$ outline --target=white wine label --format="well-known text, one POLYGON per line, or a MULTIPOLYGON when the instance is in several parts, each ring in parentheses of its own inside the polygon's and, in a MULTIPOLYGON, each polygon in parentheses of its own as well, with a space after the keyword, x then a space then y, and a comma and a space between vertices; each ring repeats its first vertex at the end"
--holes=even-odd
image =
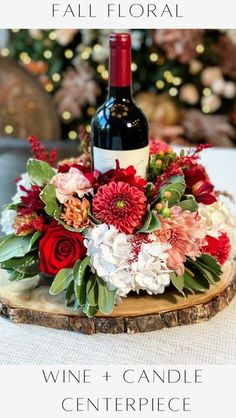
POLYGON ((97 147, 93 147, 93 156, 94 168, 102 172, 103 173, 111 169, 116 167, 116 160, 119 160, 120 166, 122 168, 126 168, 132 164, 136 170, 138 175, 146 179, 147 174, 147 170, 149 159, 149 146, 147 146, 139 149, 121 151, 117 150, 110 150, 102 149, 97 147))

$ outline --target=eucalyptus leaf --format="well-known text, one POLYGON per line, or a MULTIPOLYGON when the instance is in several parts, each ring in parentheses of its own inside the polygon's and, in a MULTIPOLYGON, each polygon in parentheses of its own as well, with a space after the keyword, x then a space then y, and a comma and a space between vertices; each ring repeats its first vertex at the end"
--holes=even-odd
POLYGON ((34 159, 29 159, 27 165, 27 170, 29 177, 32 182, 33 183, 39 186, 43 186, 48 183, 49 183, 52 178, 55 174, 55 172, 51 166, 47 163, 46 162, 34 159))
POLYGON ((52 295, 57 295, 61 293, 68 287, 70 283, 73 279, 73 269, 67 268, 65 269, 60 270, 54 279, 49 292, 52 295))
POLYGON ((36 261, 37 259, 37 255, 35 254, 30 253, 26 255, 26 256, 18 258, 18 257, 13 258, 0 263, 0 267, 4 269, 16 269, 22 267, 24 267, 30 265, 36 261))
POLYGON ((73 273, 74 279, 77 285, 80 286, 82 283, 84 279, 86 273, 86 269, 89 267, 90 263, 90 258, 91 257, 87 256, 80 262, 80 261, 76 263, 74 268, 73 273))
POLYGON ((69 306, 73 300, 74 298, 74 281, 72 280, 69 284, 66 290, 65 298, 66 304, 66 306, 69 306))
POLYGON ((91 274, 89 279, 86 285, 86 289, 87 301, 89 305, 93 306, 97 306, 98 304, 98 282, 97 284, 96 276, 93 274, 91 274))
POLYGON ((209 266, 212 270, 214 270, 217 275, 221 275, 222 274, 222 270, 220 265, 216 260, 215 258, 207 254, 202 254, 200 258, 198 260, 202 263, 209 266))
POLYGON ((101 278, 97 276, 98 286, 99 287, 98 292, 98 302, 99 310, 106 315, 111 313, 112 312, 114 307, 117 290, 118 289, 113 290, 109 290, 105 282, 101 278))
POLYGON ((192 277, 189 273, 185 271, 184 276, 184 288, 185 286, 188 290, 190 288, 195 291, 201 292, 205 292, 208 287, 209 287, 206 281, 206 285, 201 284, 197 277, 192 277))
POLYGON ((171 282, 176 289, 180 292, 183 293, 184 283, 184 277, 182 276, 178 276, 176 273, 172 272, 171 274, 170 272, 170 276, 171 282))
POLYGON ((86 294, 86 281, 84 280, 79 286, 74 280, 74 290, 75 296, 79 306, 82 306, 86 304, 87 295, 86 294))
POLYGON ((188 262, 203 275, 210 284, 215 284, 216 281, 218 281, 218 277, 216 273, 213 273, 206 268, 207 267, 203 265, 205 264, 199 264, 198 259, 194 261, 195 260, 188 259, 188 262))
POLYGON ((56 190, 54 185, 52 184, 48 184, 42 191, 40 194, 40 198, 45 204, 45 210, 48 215, 54 217, 55 213, 57 214, 57 217, 60 217, 60 213, 61 213, 60 207, 57 201, 56 194, 56 190))
POLYGON ((17 211, 20 204, 21 203, 12 203, 14 202, 11 203, 3 206, 4 210, 5 209, 16 211, 17 211))
POLYGON ((161 228, 161 224, 159 220, 155 211, 150 211, 152 212, 148 212, 144 221, 144 223, 141 229, 139 229, 138 233, 151 233, 161 228))
POLYGON ((15 257, 22 257, 24 256, 31 250, 32 236, 21 236, 9 235, 4 239, 0 241, 0 263, 6 261, 15 257))
POLYGON ((91 317, 95 316, 99 309, 98 306, 94 306, 87 304, 83 307, 83 312, 85 313, 88 318, 93 318, 91 317))
POLYGON ((195 196, 189 195, 184 195, 182 200, 176 205, 179 206, 182 210, 186 211, 187 210, 191 212, 196 212, 198 209, 198 205, 194 197, 195 196))

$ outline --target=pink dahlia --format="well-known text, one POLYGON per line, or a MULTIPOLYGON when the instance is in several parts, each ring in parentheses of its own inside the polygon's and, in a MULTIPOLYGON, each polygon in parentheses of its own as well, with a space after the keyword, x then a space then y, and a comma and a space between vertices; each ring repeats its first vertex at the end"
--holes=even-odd
POLYGON ((169 256, 167 262, 168 268, 175 271, 181 276, 184 272, 184 262, 186 261, 186 257, 188 256, 194 259, 201 255, 201 247, 205 244, 206 228, 204 222, 199 217, 198 212, 192 213, 188 211, 183 211, 178 207, 173 207, 171 210, 171 218, 166 219, 160 218, 161 224, 161 229, 155 232, 159 241, 171 244, 172 248, 168 250, 169 256))
POLYGON ((113 181, 108 184, 100 187, 93 200, 93 211, 95 215, 100 221, 109 225, 113 225, 118 230, 127 234, 133 233, 135 229, 141 226, 142 220, 147 208, 146 203, 147 199, 144 192, 136 187, 132 186, 124 182, 115 182, 113 181))

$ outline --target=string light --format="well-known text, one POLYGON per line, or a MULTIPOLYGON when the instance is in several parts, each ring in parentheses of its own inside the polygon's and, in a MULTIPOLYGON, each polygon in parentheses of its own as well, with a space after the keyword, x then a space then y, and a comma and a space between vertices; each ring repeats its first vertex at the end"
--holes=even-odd
POLYGON ((138 66, 137 65, 136 63, 132 63, 131 66, 131 71, 133 72, 137 71, 138 66))
POLYGON ((86 128, 85 128, 87 133, 90 133, 91 131, 91 125, 87 125, 86 128))
POLYGON ((89 116, 93 116, 95 113, 95 108, 90 106, 89 108, 88 106, 87 113, 89 116))
POLYGON ((89 48, 85 48, 85 49, 81 54, 81 58, 85 60, 89 59, 90 56, 92 51, 91 48, 87 47, 89 48))
POLYGON ((203 93, 203 94, 205 97, 209 97, 212 93, 212 92, 210 88, 204 88, 203 93))
POLYGON ((74 55, 73 51, 69 49, 66 49, 64 54, 67 59, 72 59, 74 55))
POLYGON ((47 92, 52 92, 53 91, 53 87, 54 88, 52 83, 48 82, 47 84, 46 82, 45 89, 47 92))
POLYGON ((4 130, 6 134, 12 134, 14 130, 14 128, 10 125, 6 125, 8 126, 5 126, 4 130))
POLYGON ((182 79, 179 77, 174 77, 173 79, 173 83, 175 86, 179 86, 182 82, 182 79))
POLYGON ((202 54, 205 50, 205 48, 203 44, 198 44, 196 47, 196 49, 197 53, 202 54))
POLYGON ((109 74, 107 70, 105 70, 101 75, 104 80, 108 80, 109 74))
POLYGON ((153 62, 157 62, 159 57, 157 53, 151 53, 149 57, 150 61, 153 62))
POLYGON ((170 88, 169 92, 170 96, 174 97, 178 95, 178 89, 174 87, 170 88))
POLYGON ((61 75, 58 73, 54 73, 52 76, 52 80, 55 82, 59 82, 61 78, 61 75))
POLYGON ((156 83, 156 87, 161 90, 162 89, 164 88, 165 84, 163 80, 158 80, 156 83))
POLYGON ((22 52, 20 55, 20 59, 23 63, 27 65, 28 64, 31 62, 31 59, 27 52, 22 52))
POLYGON ((169 83, 173 83, 174 78, 173 74, 169 71, 168 70, 164 72, 164 77, 167 81, 169 83))
POLYGON ((73 130, 68 133, 68 138, 71 140, 76 140, 78 136, 76 131, 73 130))
POLYGON ((55 31, 51 31, 53 32, 50 32, 48 36, 50 40, 54 40, 53 41, 57 39, 57 33, 55 31))
POLYGON ((1 55, 4 57, 10 56, 9 55, 10 52, 8 48, 4 48, 2 49, 1 50, 1 55))
POLYGON ((62 118, 67 121, 68 120, 72 119, 71 118, 71 113, 68 111, 64 111, 62 114, 62 118))
POLYGON ((97 71, 97 72, 101 74, 102 73, 106 70, 105 66, 100 64, 99 66, 98 64, 97 71))
POLYGON ((52 55, 52 51, 48 50, 45 50, 43 54, 46 59, 51 59, 53 54, 52 55))
POLYGON ((102 48, 103 47, 99 44, 95 44, 93 48, 95 52, 99 53, 100 51, 101 53, 102 48))
POLYGON ((208 112, 209 114, 211 110, 209 106, 208 105, 204 105, 203 107, 202 105, 202 111, 207 114, 208 112))

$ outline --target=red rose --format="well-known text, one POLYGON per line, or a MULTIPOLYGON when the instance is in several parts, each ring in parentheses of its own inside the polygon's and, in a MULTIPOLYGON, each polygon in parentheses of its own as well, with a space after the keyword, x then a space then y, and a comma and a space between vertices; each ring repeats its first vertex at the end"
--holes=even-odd
POLYGON ((85 256, 86 252, 86 249, 83 243, 83 238, 81 234, 73 232, 66 230, 63 226, 57 225, 59 226, 49 226, 46 233, 40 241, 39 245, 40 257, 40 272, 50 275, 56 275, 61 269, 68 268, 72 268, 77 260, 85 256))

